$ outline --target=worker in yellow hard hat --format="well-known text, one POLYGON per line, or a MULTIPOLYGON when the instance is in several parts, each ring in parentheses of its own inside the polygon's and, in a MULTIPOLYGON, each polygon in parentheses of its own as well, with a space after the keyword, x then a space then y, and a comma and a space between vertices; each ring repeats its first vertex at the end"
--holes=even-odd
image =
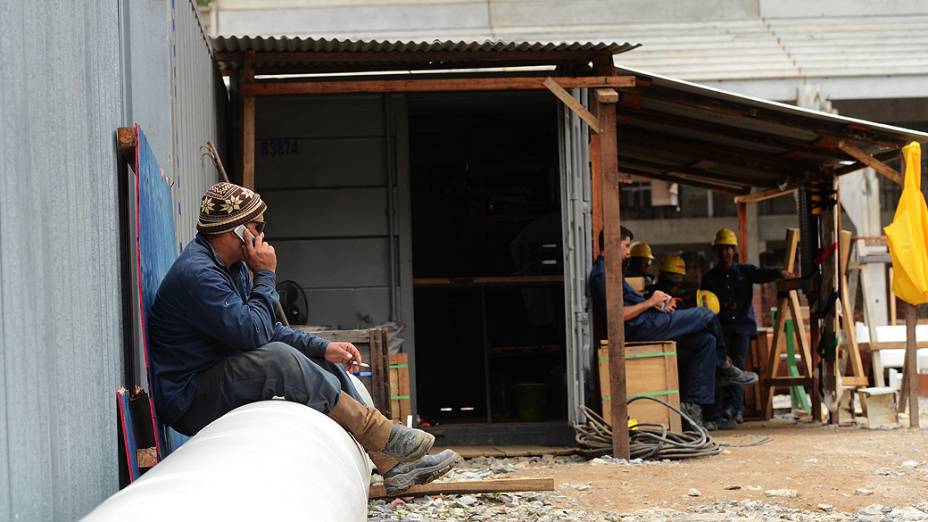
POLYGON ((630 256, 624 269, 624 275, 627 277, 641 277, 645 279, 645 285, 653 284, 655 279, 650 270, 655 257, 649 244, 643 241, 637 241, 631 244, 630 251, 630 256))
POLYGON ((672 254, 665 257, 660 264, 657 280, 654 284, 650 285, 646 288, 646 295, 652 293, 656 290, 662 291, 670 295, 677 303, 677 308, 685 308, 693 306, 694 302, 692 295, 685 286, 686 272, 686 263, 682 256, 676 254, 672 254))
MULTIPOLYGON (((716 387, 729 384, 750 385, 758 381, 757 373, 744 371, 732 364, 725 354, 723 335, 717 316, 710 311, 702 308, 678 309, 672 296, 660 290, 654 290, 649 297, 638 293, 623 276, 622 286, 624 334, 627 341, 677 341, 677 362, 681 408, 696 425, 703 426, 703 409, 711 409, 716 401, 716 387)), ((615 261, 600 256, 594 264, 589 277, 589 284, 593 307, 594 332, 601 331, 607 321, 606 306, 606 272, 614 267, 615 261)), ((630 230, 623 227, 621 233, 623 261, 631 256, 631 243, 634 238, 630 230)), ((602 250, 604 236, 600 234, 600 246, 602 250)))
MULTIPOLYGON (((700 287, 706 302, 715 306, 725 339, 727 354, 736 366, 744 368, 751 340, 758 333, 753 306, 753 286, 795 276, 779 268, 763 268, 750 264, 737 263, 738 239, 733 229, 723 228, 716 233, 713 243, 716 260, 715 266, 703 275, 700 287)), ((712 420, 720 426, 730 428, 743 421, 744 393, 741 387, 729 386, 721 393, 713 412, 712 420)))

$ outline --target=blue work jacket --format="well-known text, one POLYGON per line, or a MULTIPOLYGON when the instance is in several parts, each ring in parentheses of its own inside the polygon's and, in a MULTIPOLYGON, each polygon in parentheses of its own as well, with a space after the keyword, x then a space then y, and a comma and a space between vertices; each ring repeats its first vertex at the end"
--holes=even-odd
POLYGON ((275 273, 266 269, 254 272, 253 285, 249 280, 247 268, 242 261, 227 267, 205 238, 198 234, 183 251, 162 281, 148 317, 149 347, 156 409, 162 421, 169 425, 180 419, 189 407, 196 392, 200 373, 231 356, 260 347, 274 340, 287 343, 310 357, 322 358, 329 342, 319 337, 291 329, 274 320, 278 294, 275 288, 275 273))
POLYGON ((734 264, 731 270, 725 271, 719 266, 714 267, 702 276, 701 289, 715 293, 719 300, 720 310, 718 317, 725 332, 746 335, 756 335, 757 328, 753 305, 753 285, 775 281, 781 277, 782 268, 761 268, 748 264, 734 264))
MULTIPOLYGON (((603 256, 599 256, 593 265, 589 279, 590 293, 592 300, 594 316, 594 320, 602 325, 606 325, 606 298, 605 275, 605 261, 603 256)), ((648 310, 635 318, 625 322, 626 335, 630 335, 637 329, 655 322, 663 323, 669 321, 669 315, 655 310, 648 310)), ((647 299, 631 287, 623 276, 623 305, 630 306, 638 304, 647 299)))

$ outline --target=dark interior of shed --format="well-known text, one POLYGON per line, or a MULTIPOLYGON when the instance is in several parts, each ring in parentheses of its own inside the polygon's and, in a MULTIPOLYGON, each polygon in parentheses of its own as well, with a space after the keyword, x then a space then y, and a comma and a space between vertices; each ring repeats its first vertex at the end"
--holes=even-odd
POLYGON ((555 98, 544 92, 485 93, 410 95, 409 114, 414 289, 417 357, 417 393, 420 416, 433 423, 474 422, 547 421, 566 420, 565 348, 562 243, 555 98))

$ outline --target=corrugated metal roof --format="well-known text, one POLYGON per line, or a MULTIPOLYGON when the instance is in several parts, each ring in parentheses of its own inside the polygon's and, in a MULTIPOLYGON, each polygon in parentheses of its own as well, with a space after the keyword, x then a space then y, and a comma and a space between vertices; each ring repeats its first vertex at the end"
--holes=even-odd
POLYGON ((636 75, 638 88, 623 91, 618 110, 620 168, 627 173, 706 185, 732 192, 746 192, 751 187, 772 187, 819 175, 826 170, 847 171, 860 166, 836 145, 842 140, 884 160, 895 158, 901 146, 911 141, 928 142, 927 133, 802 108, 736 94, 633 69, 620 68, 618 73, 636 75))
POLYGON ((214 38, 213 45, 220 68, 226 70, 240 67, 242 53, 249 51, 260 53, 257 62, 258 72, 313 72, 327 70, 345 71, 348 66, 358 70, 369 70, 377 66, 397 66, 405 70, 428 66, 453 67, 457 64, 471 65, 485 61, 492 61, 494 66, 499 58, 506 57, 506 62, 530 64, 550 63, 555 57, 560 61, 573 61, 586 60, 593 56, 619 54, 636 48, 639 44, 608 42, 561 41, 512 41, 494 40, 472 41, 439 40, 425 41, 399 40, 362 40, 344 39, 230 36, 214 38), (324 55, 342 55, 343 61, 323 60, 324 55), (285 57, 286 53, 300 53, 300 56, 285 57))

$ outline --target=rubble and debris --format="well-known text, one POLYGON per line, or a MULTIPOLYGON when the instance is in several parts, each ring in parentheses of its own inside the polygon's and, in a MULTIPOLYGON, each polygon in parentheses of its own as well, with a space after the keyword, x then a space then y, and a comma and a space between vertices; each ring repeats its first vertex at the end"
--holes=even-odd
POLYGON ((691 488, 688 492, 688 496, 693 497, 700 497, 702 494, 699 490, 695 488, 691 488))
POLYGON ((794 498, 798 497, 798 493, 796 490, 788 489, 773 489, 765 491, 765 495, 768 497, 773 497, 794 498))

